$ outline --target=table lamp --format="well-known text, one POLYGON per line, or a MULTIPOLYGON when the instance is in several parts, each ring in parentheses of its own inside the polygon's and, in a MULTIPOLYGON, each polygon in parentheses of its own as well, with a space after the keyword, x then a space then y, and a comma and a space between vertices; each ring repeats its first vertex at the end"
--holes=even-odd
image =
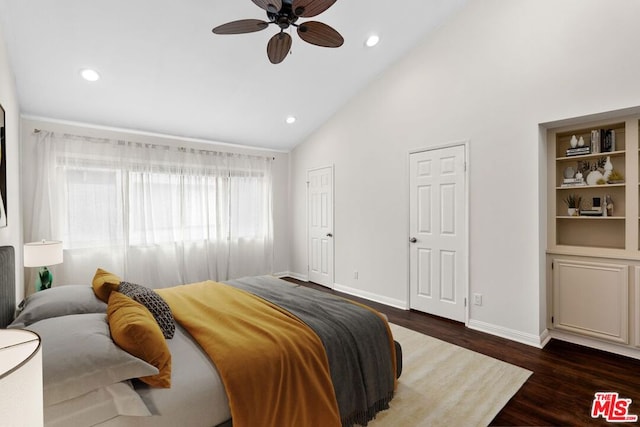
POLYGON ((62 242, 58 241, 49 241, 43 240, 39 242, 26 243, 24 246, 24 263, 25 267, 41 267, 36 278, 35 287, 36 291, 50 288, 53 282, 53 276, 47 267, 53 265, 63 263, 63 251, 62 242))

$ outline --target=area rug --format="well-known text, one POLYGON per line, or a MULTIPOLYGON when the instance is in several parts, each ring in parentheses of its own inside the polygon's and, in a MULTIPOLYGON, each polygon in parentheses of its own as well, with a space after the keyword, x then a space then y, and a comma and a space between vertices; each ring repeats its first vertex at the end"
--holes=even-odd
POLYGON ((369 423, 369 427, 382 427, 401 426, 405 427, 430 426, 487 426, 503 407, 528 379, 532 372, 504 362, 393 324, 390 325, 395 338, 403 347, 403 370, 394 399, 390 402, 390 409, 379 413, 376 419, 369 423))

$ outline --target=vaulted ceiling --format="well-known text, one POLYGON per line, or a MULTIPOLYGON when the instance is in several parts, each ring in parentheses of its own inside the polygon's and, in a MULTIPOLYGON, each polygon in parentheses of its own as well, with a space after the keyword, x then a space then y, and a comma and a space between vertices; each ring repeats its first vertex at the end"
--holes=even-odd
POLYGON ((293 45, 290 53, 282 63, 273 66, 267 58, 266 47, 269 40, 279 30, 273 25, 260 32, 238 35, 214 35, 211 30, 220 24, 241 19, 267 19, 266 12, 249 0, 222 1, 218 0, 113 0, 106 2, 79 0, 0 0, 0 22, 16 82, 22 115, 128 129, 289 151, 331 117, 341 106, 424 38, 429 36, 468 0, 406 0, 399 2, 376 0, 340 0, 317 17, 299 20, 316 20, 326 23, 342 34, 346 42, 339 48, 323 48, 306 43, 292 30, 293 45), (102 77, 91 84, 79 76, 83 68, 94 68, 102 77), (380 43, 371 49, 365 46, 366 37, 374 33, 380 36, 380 43), (290 114, 298 120, 293 124, 284 123, 290 114))

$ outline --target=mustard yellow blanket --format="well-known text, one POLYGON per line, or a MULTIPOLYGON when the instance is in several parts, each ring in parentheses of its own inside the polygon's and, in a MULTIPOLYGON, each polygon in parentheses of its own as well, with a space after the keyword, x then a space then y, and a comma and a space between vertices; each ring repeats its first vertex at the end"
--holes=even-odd
POLYGON ((331 427, 341 425, 340 416, 324 347, 317 335, 299 319, 279 307, 249 293, 221 283, 208 281, 157 290, 169 305, 175 318, 197 341, 217 367, 228 396, 234 427, 277 426, 331 427))

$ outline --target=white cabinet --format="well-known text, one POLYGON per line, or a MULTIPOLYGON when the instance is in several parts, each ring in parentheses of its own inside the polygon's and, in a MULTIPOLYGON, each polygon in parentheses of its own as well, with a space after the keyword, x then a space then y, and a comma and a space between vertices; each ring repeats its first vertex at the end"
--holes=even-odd
POLYGON ((629 288, 628 265, 611 263, 589 262, 556 258, 553 262, 553 327, 562 330, 618 343, 629 344, 629 288))

